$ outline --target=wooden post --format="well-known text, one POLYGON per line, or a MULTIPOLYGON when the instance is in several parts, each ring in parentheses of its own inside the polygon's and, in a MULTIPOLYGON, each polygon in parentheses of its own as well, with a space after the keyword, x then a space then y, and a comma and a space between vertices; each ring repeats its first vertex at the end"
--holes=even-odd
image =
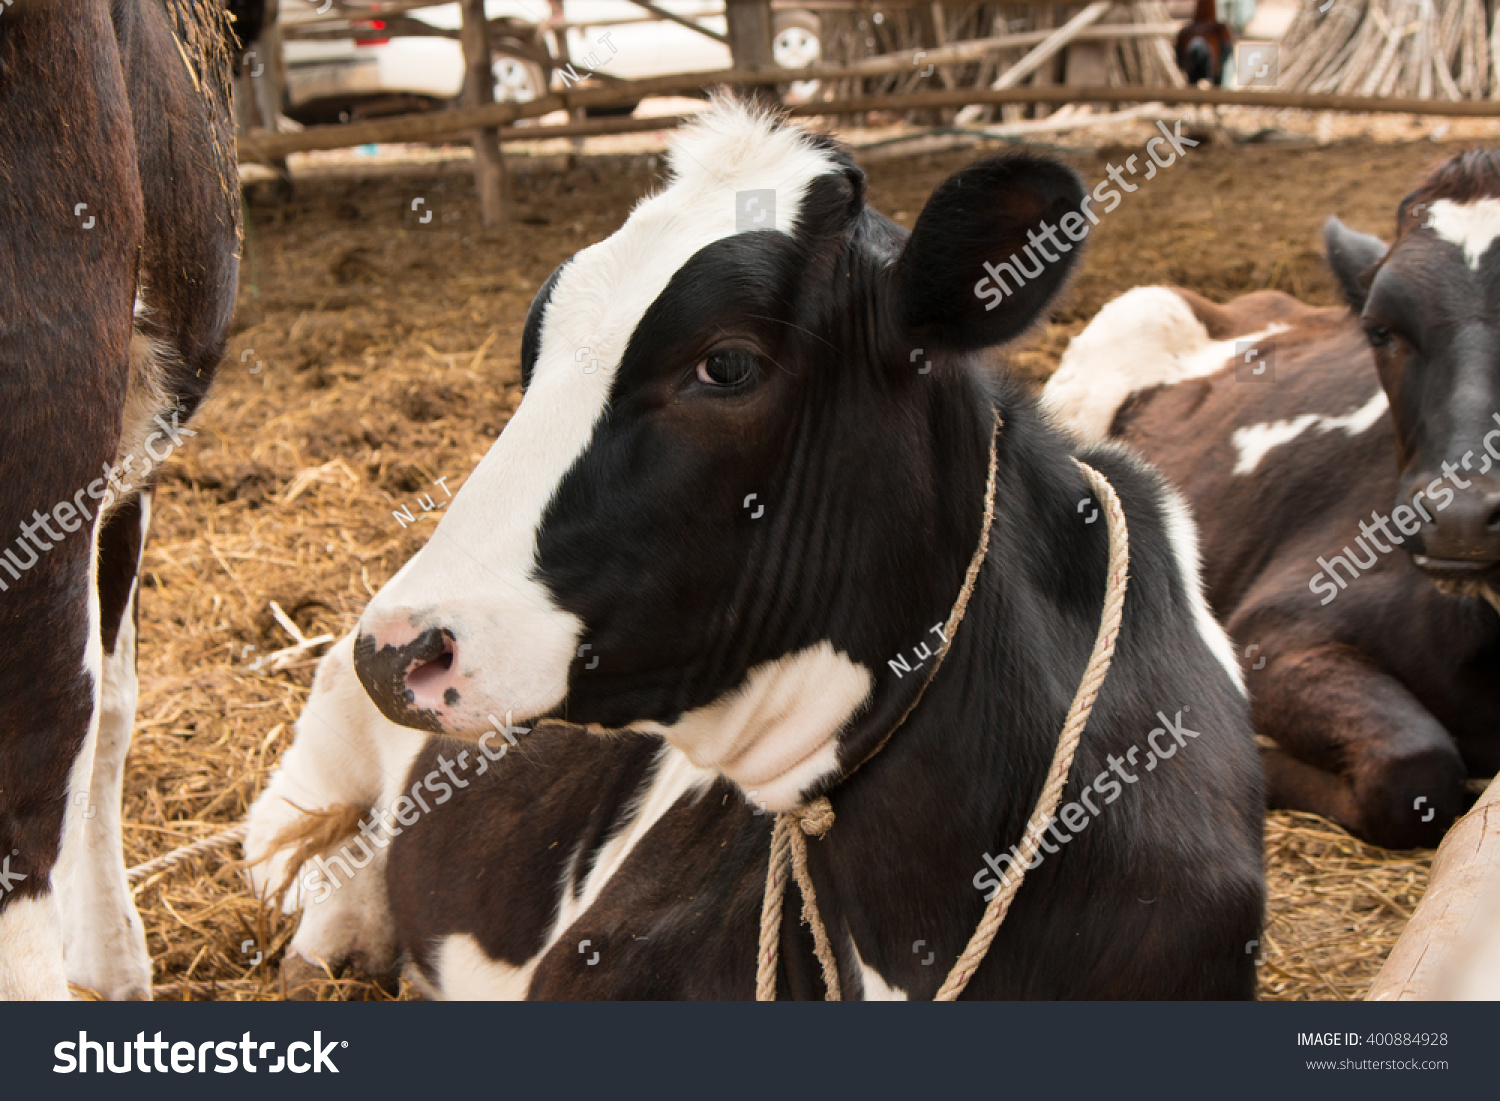
MULTIPOLYGON (((459 0, 462 16, 461 41, 465 65, 464 99, 467 107, 476 108, 494 103, 492 59, 483 0, 459 0)), ((497 129, 490 127, 473 130, 471 138, 473 148, 475 181, 479 198, 482 226, 493 229, 503 224, 507 216, 507 181, 497 129)))
MULTIPOLYGON (((1046 86, 1058 84, 1054 74, 1059 59, 1053 58, 1047 63, 1040 66, 1032 75, 1027 82, 1033 86, 1046 86)), ((1055 28, 1060 21, 1065 23, 1071 14, 1067 5, 1052 4, 1046 6, 1049 17, 1045 25, 1055 28)), ((1041 120, 1050 116, 1054 109, 1048 105, 1038 104, 1031 109, 1031 117, 1036 120, 1041 120)), ((1043 25, 1039 19, 1035 25, 1039 27, 1043 25)), ((1061 53, 1066 56, 1066 47, 1061 53)), ((1033 11, 1038 7, 1033 4, 1033 11)))
MULTIPOLYGON (((1076 39, 1067 47, 1064 54, 1064 83, 1071 85, 1088 85, 1105 86, 1108 82, 1108 56, 1110 51, 1116 48, 1114 43, 1101 40, 1083 41, 1076 39)), ((1100 23, 1125 24, 1129 19, 1129 10, 1116 8, 1104 17, 1100 23)))
MULTIPOLYGON (((555 50, 552 55, 556 68, 568 74, 576 72, 572 65, 563 0, 549 0, 549 23, 553 28, 552 33, 555 50)), ((587 109, 582 107, 569 109, 569 119, 573 125, 581 125, 587 121, 587 109)), ((574 138, 573 145, 575 152, 581 152, 584 145, 583 138, 574 138)), ((544 79, 543 93, 552 87, 550 68, 544 79)), ((571 77, 564 77, 564 87, 568 86, 571 77)), ((539 39, 545 43, 545 35, 539 39)))
POLYGON ((252 85, 262 127, 272 131, 279 130, 279 121, 283 116, 286 89, 282 32, 279 16, 279 0, 266 0, 263 29, 255 45, 258 64, 261 68, 261 75, 252 77, 252 85))
POLYGON ((1368 993, 1368 1000, 1437 1000, 1500 997, 1500 939, 1495 922, 1500 916, 1500 781, 1495 780, 1470 811, 1451 828, 1434 857, 1427 890, 1368 993))
POLYGON ((1112 5, 1111 0, 1096 0, 1045 39, 1013 66, 1000 75, 991 85, 991 89, 1000 90, 1018 85, 1022 79, 1036 71, 1072 40, 1080 31, 1098 21, 1108 12, 1112 5))
MULTIPOLYGON (((237 132, 242 138, 256 128, 272 133, 280 133, 283 116, 285 84, 278 0, 266 0, 259 35, 253 41, 243 42, 234 82, 237 132)), ((277 177, 276 195, 282 200, 291 196, 292 184, 287 158, 283 156, 272 161, 271 166, 277 177)))
MULTIPOLYGON (((772 67, 773 16, 770 0, 726 0, 727 36, 735 69, 750 70, 772 67)), ((769 100, 778 98, 773 84, 753 84, 745 88, 755 98, 769 100)))

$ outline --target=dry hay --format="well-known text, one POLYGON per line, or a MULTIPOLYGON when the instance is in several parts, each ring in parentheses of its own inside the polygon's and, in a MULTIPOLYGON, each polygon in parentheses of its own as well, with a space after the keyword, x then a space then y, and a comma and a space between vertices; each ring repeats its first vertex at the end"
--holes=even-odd
POLYGON ((1268 901, 1264 960, 1260 972, 1260 998, 1273 1000, 1360 999, 1365 994, 1425 890, 1433 851, 1394 852, 1364 843, 1318 815, 1278 810, 1269 816, 1265 833, 1268 901))
MULTIPOLYGON (((654 178, 650 161, 625 159, 516 176, 516 224, 500 234, 479 231, 468 180, 443 178, 308 182, 285 208, 251 207, 236 334, 197 433, 165 466, 142 581, 141 703, 127 774, 124 845, 132 866, 240 821, 291 737, 316 661, 306 654, 284 669, 252 668, 256 659, 294 642, 269 609, 274 600, 307 636, 345 633, 375 590, 424 542, 428 521, 402 529, 391 513, 424 493, 443 501, 436 478, 457 489, 519 403, 517 348, 530 296, 559 261, 614 229, 654 178), (406 226, 401 215, 418 193, 441 215, 428 229, 406 226)), ((1122 204, 1099 228, 1088 267, 1058 316, 1016 357, 1023 374, 1046 375, 1070 335, 1107 299, 1139 281, 1177 281, 1218 298, 1275 285, 1327 304, 1335 301, 1314 245, 1318 221, 1336 209, 1361 229, 1385 232, 1397 199, 1438 147, 1349 145, 1287 151, 1206 147, 1122 204)), ((1309 816, 1275 814, 1266 832, 1271 905, 1261 989, 1268 998, 1358 997, 1382 961, 1423 888, 1428 855, 1382 853, 1309 816)), ((276 966, 293 924, 250 897, 240 871, 214 855, 152 877, 138 887, 159 998, 280 998, 276 966)), ((909 226, 931 188, 973 152, 872 166, 870 194, 875 205, 909 226)), ((378 999, 411 995, 346 977, 322 984, 322 998, 378 999)), ((1090 152, 1073 159, 1088 179, 1101 178, 1104 159, 1090 152)))

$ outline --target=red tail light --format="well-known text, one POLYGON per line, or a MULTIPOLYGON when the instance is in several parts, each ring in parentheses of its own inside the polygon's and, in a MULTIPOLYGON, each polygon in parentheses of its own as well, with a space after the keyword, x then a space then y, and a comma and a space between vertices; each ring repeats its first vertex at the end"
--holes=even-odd
POLYGON ((361 47, 383 45, 391 41, 390 37, 367 37, 366 35, 372 32, 378 33, 385 30, 387 25, 383 20, 356 21, 352 26, 356 33, 356 46, 361 47))

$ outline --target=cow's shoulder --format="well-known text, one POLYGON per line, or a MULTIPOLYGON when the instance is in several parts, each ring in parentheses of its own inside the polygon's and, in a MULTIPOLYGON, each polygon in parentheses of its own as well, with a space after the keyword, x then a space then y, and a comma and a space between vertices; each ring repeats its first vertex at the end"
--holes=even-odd
POLYGON ((1263 339, 1302 323, 1313 310, 1287 295, 1273 291, 1257 292, 1220 305, 1185 289, 1163 286, 1134 288, 1105 305, 1065 351, 1058 370, 1044 389, 1043 405, 1056 421, 1084 440, 1108 439, 1115 415, 1131 395, 1153 387, 1168 386, 1214 374, 1228 365, 1239 342, 1263 339))
MULTIPOLYGON (((1200 658, 1209 658, 1226 676, 1219 688, 1243 695, 1243 676, 1231 642, 1213 616, 1204 596, 1198 526, 1190 507, 1176 489, 1133 448, 1113 441, 1085 445, 1077 457, 1103 475, 1119 498, 1128 523, 1131 593, 1126 597, 1133 607, 1134 629, 1150 639, 1157 654, 1182 647, 1185 627, 1201 642, 1200 658)), ((1176 679, 1194 664, 1183 652, 1167 678, 1176 679)), ((1213 668, 1205 662, 1194 670, 1200 674, 1213 668)))

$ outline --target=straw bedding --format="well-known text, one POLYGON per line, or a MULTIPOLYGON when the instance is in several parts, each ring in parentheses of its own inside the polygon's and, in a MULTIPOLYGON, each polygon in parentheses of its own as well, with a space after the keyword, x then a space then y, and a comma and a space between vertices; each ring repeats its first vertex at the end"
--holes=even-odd
MULTIPOLYGON (((254 668, 256 659, 294 644, 270 608, 274 601, 306 637, 347 632, 371 594, 420 546, 433 523, 419 518, 405 528, 391 513, 405 507, 417 518, 459 486, 519 403, 518 346, 530 295, 561 259, 613 230, 655 177, 651 159, 622 159, 517 175, 515 225, 501 233, 480 232, 468 180, 455 176, 306 182, 284 207, 251 204, 236 335, 196 435, 166 465, 143 573, 140 709, 124 799, 126 862, 133 865, 240 820, 291 738, 320 647, 294 655, 287 669, 254 668), (402 219, 419 194, 438 215, 425 228, 402 219)), ((1176 281, 1218 298, 1272 285, 1330 304, 1334 293, 1318 262, 1315 227, 1332 210, 1362 229, 1386 233, 1396 201, 1422 167, 1445 151, 1431 144, 1378 146, 1359 143, 1296 151, 1207 145, 1132 196, 1098 228, 1087 268, 1057 316, 1014 356, 1015 369, 1037 378, 1050 370, 1066 340, 1105 300, 1139 281, 1176 281)), ((1265 830, 1271 918, 1264 940, 1261 992, 1267 998, 1354 998, 1365 990, 1424 889, 1431 853, 1390 853, 1367 846, 1311 815, 1274 813, 1265 830)), ((277 963, 294 926, 250 896, 240 872, 221 857, 207 857, 145 881, 137 892, 154 961, 157 998, 278 998, 277 963)), ((874 204, 909 225, 932 187, 971 153, 873 165, 871 193, 874 204)), ((370 999, 410 996, 351 976, 323 982, 320 997, 370 999)), ((1103 177, 1104 160, 1137 151, 1129 148, 1071 157, 1089 180, 1103 177)))

